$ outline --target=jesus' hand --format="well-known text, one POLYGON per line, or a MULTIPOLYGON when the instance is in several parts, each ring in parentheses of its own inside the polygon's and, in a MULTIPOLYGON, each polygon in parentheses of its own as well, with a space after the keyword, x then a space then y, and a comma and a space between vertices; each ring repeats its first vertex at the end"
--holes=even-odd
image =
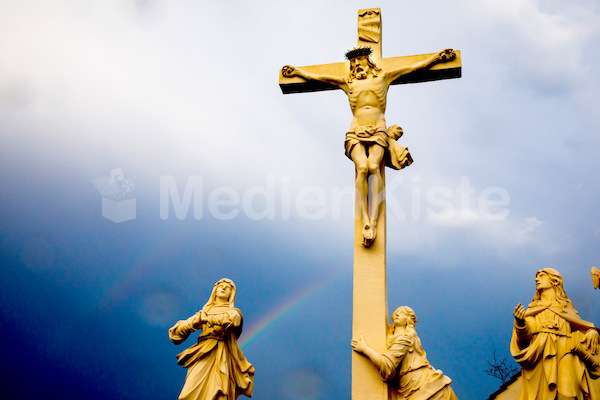
POLYGON ((453 60, 456 58, 456 54, 453 49, 446 49, 442 51, 438 54, 438 55, 440 62, 448 62, 453 60))
POLYGON ((295 67, 287 65, 283 67, 282 66, 281 72, 284 77, 291 77, 299 75, 298 72, 295 67))

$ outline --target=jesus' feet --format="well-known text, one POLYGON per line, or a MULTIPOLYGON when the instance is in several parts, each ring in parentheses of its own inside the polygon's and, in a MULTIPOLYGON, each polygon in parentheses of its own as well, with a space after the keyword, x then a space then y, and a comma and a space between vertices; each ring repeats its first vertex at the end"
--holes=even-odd
POLYGON ((365 224, 362 231, 363 237, 363 244, 365 247, 369 247, 374 241, 376 236, 376 231, 375 227, 369 224, 365 224))

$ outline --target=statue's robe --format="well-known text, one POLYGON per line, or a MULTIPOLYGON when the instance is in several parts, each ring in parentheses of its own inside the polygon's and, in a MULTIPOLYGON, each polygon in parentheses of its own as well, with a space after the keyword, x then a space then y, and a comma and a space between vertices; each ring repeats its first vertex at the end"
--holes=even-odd
POLYGON ((544 303, 537 301, 530 304, 525 314, 524 325, 521 326, 515 321, 510 348, 512 355, 521 366, 523 380, 520 400, 555 400, 558 394, 567 398, 582 400, 600 400, 600 379, 593 378, 600 376, 600 367, 597 356, 586 353, 581 343, 587 330, 596 329, 592 323, 582 320, 572 306, 563 311, 558 304, 544 303))
POLYGON ((427 360, 426 354, 421 345, 417 335, 415 331, 411 333, 398 335, 394 337, 389 345, 388 350, 382 354, 382 365, 379 373, 388 384, 388 399, 393 400, 458 400, 450 385, 452 380, 441 371, 432 367, 427 360))
MULTIPOLYGON (((241 332, 243 321, 241 311, 236 308, 229 308, 224 311, 217 309, 216 311, 208 310, 207 314, 214 318, 215 324, 211 326, 203 324, 201 333, 196 344, 177 355, 178 364, 188 369, 184 386, 178 400, 214 400, 219 395, 225 395, 227 400, 235 400, 241 393, 251 398, 253 388, 254 368, 245 358, 237 343, 237 338, 241 332)), ((169 337, 173 343, 179 344, 186 340, 189 335, 196 330, 193 323, 199 320, 199 312, 186 320, 178 321, 169 331, 169 337)))

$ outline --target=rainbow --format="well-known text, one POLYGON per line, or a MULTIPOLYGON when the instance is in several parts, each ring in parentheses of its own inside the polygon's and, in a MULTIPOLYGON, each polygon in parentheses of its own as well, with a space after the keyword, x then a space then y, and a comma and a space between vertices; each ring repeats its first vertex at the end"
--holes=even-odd
MULTIPOLYGON (((321 280, 318 284, 311 286, 305 288, 294 296, 288 299, 272 310, 265 316, 258 321, 253 323, 242 333, 241 338, 238 342, 239 346, 244 349, 251 345, 254 341, 275 324, 284 316, 289 313, 330 284, 335 280, 337 275, 333 274, 327 278, 321 280)), ((155 247, 146 253, 144 257, 140 257, 126 273, 104 290, 99 304, 101 308, 108 308, 125 298, 128 292, 127 289, 135 286, 135 282, 142 280, 147 269, 154 257, 159 254, 171 244, 176 242, 177 238, 174 235, 161 246, 155 247)))
POLYGON ((264 317, 250 326, 248 330, 243 333, 238 343, 242 350, 245 350, 248 346, 276 323, 281 318, 296 308, 312 296, 331 283, 333 277, 323 280, 315 286, 309 286, 296 295, 290 298, 274 309, 264 317))

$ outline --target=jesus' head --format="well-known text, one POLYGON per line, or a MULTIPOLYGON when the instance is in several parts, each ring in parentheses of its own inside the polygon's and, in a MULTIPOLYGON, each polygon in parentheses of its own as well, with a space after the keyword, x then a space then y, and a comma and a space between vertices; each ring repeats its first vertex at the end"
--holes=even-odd
POLYGON ((377 72, 381 71, 369 57, 372 53, 372 49, 366 45, 361 47, 357 47, 346 52, 345 56, 350 62, 350 81, 355 78, 360 80, 368 78, 369 71, 375 78, 377 76, 377 72))

